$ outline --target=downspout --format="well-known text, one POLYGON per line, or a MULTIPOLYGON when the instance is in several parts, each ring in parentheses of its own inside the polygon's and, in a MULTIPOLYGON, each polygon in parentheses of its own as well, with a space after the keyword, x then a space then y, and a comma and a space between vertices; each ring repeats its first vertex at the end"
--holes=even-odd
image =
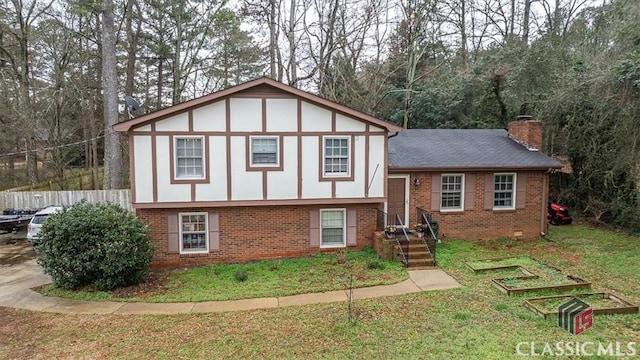
POLYGON ((388 136, 388 139, 395 137, 399 135, 399 132, 395 132, 394 134, 388 136))
POLYGON ((548 190, 549 182, 549 175, 552 169, 548 169, 544 174, 543 179, 543 186, 541 206, 540 229, 540 235, 545 238, 547 230, 546 209, 548 201, 548 197, 549 189, 548 190))

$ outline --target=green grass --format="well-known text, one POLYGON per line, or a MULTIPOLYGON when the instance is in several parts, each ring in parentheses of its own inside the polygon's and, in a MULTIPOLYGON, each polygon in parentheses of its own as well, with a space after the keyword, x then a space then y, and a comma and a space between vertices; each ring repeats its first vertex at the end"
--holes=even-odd
POLYGON ((628 342, 635 341, 637 351, 640 347, 640 314, 595 316, 592 328, 576 337, 558 327, 555 319, 542 319, 523 306, 523 298, 548 295, 544 293, 521 296, 506 296, 489 283, 494 274, 474 274, 462 263, 470 259, 529 256, 560 268, 565 272, 580 275, 593 283, 593 291, 612 291, 635 304, 640 303, 640 238, 579 225, 550 227, 550 238, 530 241, 503 239, 491 241, 445 240, 438 248, 438 264, 461 284, 462 288, 353 301, 357 320, 349 322, 347 303, 343 302, 226 313, 134 316, 53 314, 0 308, 0 358, 126 358, 149 359, 238 358, 327 359, 522 359, 516 353, 516 345, 521 342, 535 342, 538 350, 543 343, 570 342, 621 342, 623 352, 628 342))
POLYGON ((102 292, 87 290, 74 291, 62 290, 50 284, 40 291, 46 295, 85 300, 94 300, 164 302, 194 302, 228 300, 267 297, 277 297, 314 292, 322 292, 346 289, 348 276, 353 276, 353 287, 363 287, 396 283, 408 279, 408 274, 399 262, 379 261, 378 256, 371 247, 357 252, 320 253, 314 257, 265 261, 243 264, 219 264, 202 266, 185 270, 178 270, 165 273, 166 279, 163 287, 142 293, 135 291, 117 290, 113 292, 102 292), (377 266, 370 266, 374 261, 377 266))

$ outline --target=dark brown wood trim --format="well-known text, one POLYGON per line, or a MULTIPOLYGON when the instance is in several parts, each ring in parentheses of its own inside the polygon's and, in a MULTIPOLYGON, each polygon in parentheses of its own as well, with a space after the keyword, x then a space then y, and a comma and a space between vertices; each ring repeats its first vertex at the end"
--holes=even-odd
MULTIPOLYGON (((365 197, 369 196, 368 192, 369 178, 369 174, 370 152, 370 146, 369 139, 370 141, 369 134, 363 137, 365 142, 364 149, 365 153, 364 172, 364 189, 363 193, 365 197)), ((370 129, 370 125, 366 123, 365 129, 365 133, 369 133, 370 129)))
POLYGON ((165 209, 190 208, 224 207, 259 206, 297 205, 321 205, 356 204, 362 204, 383 203, 387 199, 383 197, 373 197, 369 198, 341 198, 333 199, 329 198, 325 199, 302 199, 280 200, 261 200, 239 201, 219 201, 187 202, 165 202, 143 203, 132 203, 133 208, 140 209, 165 208, 165 209))
POLYGON ((337 112, 333 111, 331 113, 331 133, 336 133, 336 113, 337 112))
MULTIPOLYGON (((280 135, 287 136, 329 136, 333 135, 338 136, 348 136, 355 135, 362 136, 366 135, 375 136, 382 136, 383 132, 376 132, 372 131, 368 132, 364 131, 338 131, 334 132, 326 131, 251 131, 234 131, 230 132, 224 131, 196 131, 192 132, 184 131, 158 131, 154 134, 167 136, 171 135, 188 136, 192 135, 215 136, 227 135, 234 136, 256 135, 271 136, 276 136, 280 135)), ((137 135, 149 135, 152 133, 148 131, 139 131, 134 133, 137 135)))
POLYGON ((267 100, 264 96, 261 100, 262 111, 261 128, 262 133, 266 132, 267 126, 267 100))
MULTIPOLYGON (((388 150, 389 142, 388 131, 383 133, 385 137, 384 140, 384 160, 381 168, 380 169, 382 175, 383 173, 383 195, 386 199, 388 196, 388 185, 389 167, 388 150)), ((412 198, 409 198, 410 203, 412 198)))
POLYGON ((267 171, 262 171, 262 186, 263 200, 267 200, 268 192, 267 175, 267 171))
POLYGON ((191 189, 191 201, 196 201, 196 185, 195 183, 191 183, 190 185, 191 189))
POLYGON ((226 173, 227 181, 227 199, 229 202, 232 198, 232 182, 231 171, 231 145, 230 141, 231 137, 230 133, 231 123, 230 102, 230 98, 225 98, 225 112, 226 132, 226 173))
MULTIPOLYGON (((129 178, 131 191, 131 195, 132 203, 136 201, 136 192, 135 171, 135 155, 134 157, 135 151, 134 143, 135 141, 135 134, 129 133, 129 163, 129 178)), ((99 186, 99 184, 95 184, 95 186, 99 186)))
POLYGON ((158 173, 157 166, 157 142, 155 132, 155 122, 150 124, 151 126, 151 141, 152 155, 151 153, 152 159, 152 175, 153 197, 153 201, 156 202, 158 201, 158 176, 157 171, 158 173))
MULTIPOLYGON (((127 131, 135 126, 144 124, 152 121, 171 116, 186 110, 206 105, 222 99, 227 99, 231 96, 241 96, 242 92, 261 86, 272 87, 273 91, 268 91, 269 94, 285 94, 302 99, 311 103, 329 110, 338 112, 346 116, 384 128, 390 131, 402 131, 402 128, 394 124, 379 119, 372 116, 336 103, 312 94, 281 83, 271 79, 264 77, 251 81, 201 97, 127 121, 117 124, 112 127, 115 131, 127 131)), ((261 91, 260 97, 265 97, 267 92, 261 91)), ((251 97, 259 97, 255 95, 251 97)))
MULTIPOLYGON (((298 199, 302 199, 302 137, 297 135, 297 184, 298 182, 297 197, 298 199)), ((302 129, 302 108, 301 99, 297 99, 297 133, 300 133, 302 129)))
POLYGON ((188 128, 190 133, 193 133, 194 131, 194 125, 193 110, 189 110, 188 113, 188 128))

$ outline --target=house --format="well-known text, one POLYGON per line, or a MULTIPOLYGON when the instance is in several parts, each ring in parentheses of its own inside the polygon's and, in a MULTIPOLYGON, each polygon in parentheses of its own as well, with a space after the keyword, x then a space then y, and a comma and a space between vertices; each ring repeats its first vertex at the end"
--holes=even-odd
POLYGON ((440 222, 440 233, 448 237, 493 238, 501 236, 536 237, 544 230, 544 209, 547 201, 548 171, 560 165, 539 152, 542 136, 541 122, 531 120, 513 122, 508 130, 404 130, 395 125, 266 78, 262 78, 114 125, 114 130, 128 133, 132 205, 140 218, 150 226, 150 235, 156 248, 153 266, 164 267, 302 256, 343 248, 358 249, 373 244, 374 233, 381 228, 381 218, 388 223, 397 219, 407 225, 420 221, 422 212, 440 222))
POLYGON ((114 130, 127 133, 130 147, 130 174, 132 205, 139 217, 150 226, 150 235, 156 248, 153 266, 160 267, 217 262, 230 262, 309 255, 322 251, 348 247, 358 249, 371 244, 371 236, 376 229, 377 213, 386 201, 388 135, 403 130, 395 125, 266 78, 262 78, 114 125, 114 130))
POLYGON ((546 209, 548 198, 549 171, 560 168, 561 164, 540 152, 542 144, 542 125, 541 121, 525 118, 509 123, 508 131, 501 129, 409 129, 390 139, 389 150, 388 200, 384 210, 393 216, 398 215, 402 222, 411 224, 421 222, 421 213, 428 214, 429 218, 439 223, 440 237, 475 239, 488 239, 502 237, 534 238, 546 232, 546 209))

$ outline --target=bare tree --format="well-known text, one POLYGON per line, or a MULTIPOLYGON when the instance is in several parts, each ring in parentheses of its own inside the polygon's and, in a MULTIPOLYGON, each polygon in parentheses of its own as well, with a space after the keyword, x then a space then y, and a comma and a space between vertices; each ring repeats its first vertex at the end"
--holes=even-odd
POLYGON ((118 123, 118 102, 116 44, 116 31, 114 23, 114 7, 113 0, 103 0, 102 17, 102 75, 103 97, 103 114, 105 129, 104 178, 104 189, 117 189, 121 188, 123 184, 122 161, 122 153, 120 137, 119 133, 113 130, 112 126, 118 123))

